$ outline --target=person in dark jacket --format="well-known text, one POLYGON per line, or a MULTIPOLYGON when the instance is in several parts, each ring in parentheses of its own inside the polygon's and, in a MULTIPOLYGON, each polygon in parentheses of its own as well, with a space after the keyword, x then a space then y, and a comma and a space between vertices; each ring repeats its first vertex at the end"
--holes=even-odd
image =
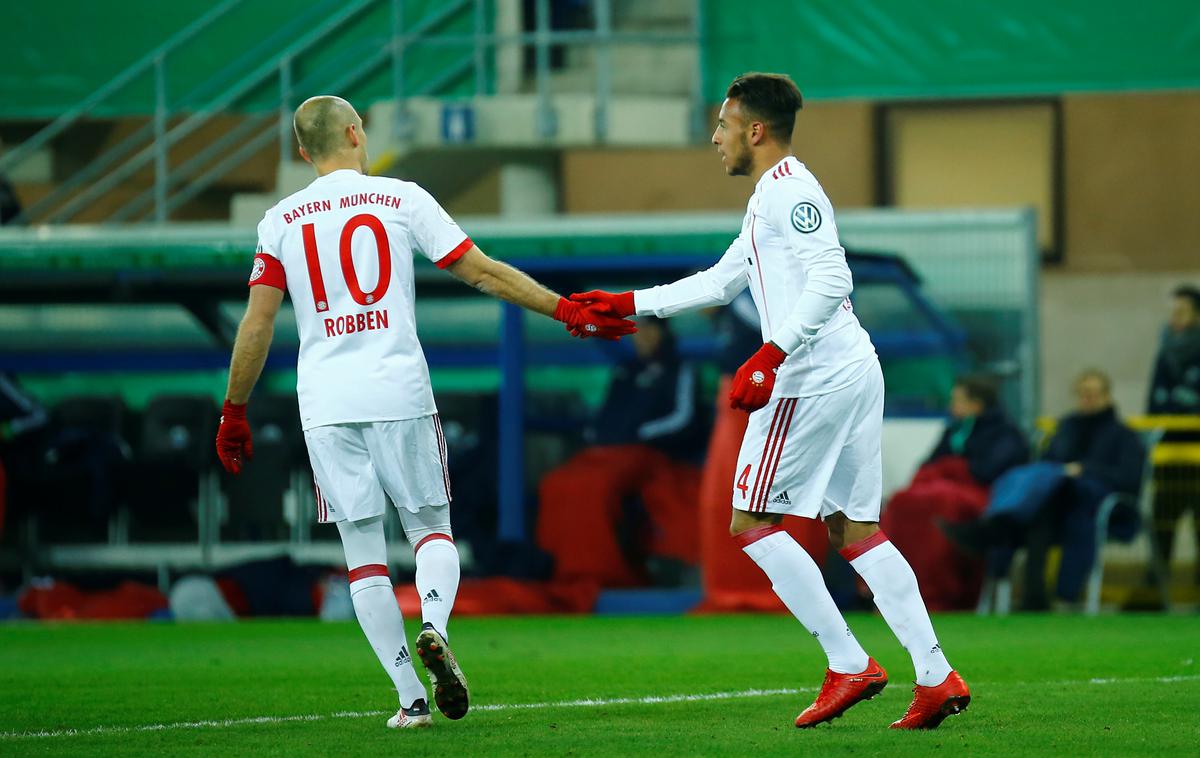
POLYGON ((1006 471, 1027 461, 1030 452, 1024 435, 999 406, 997 387, 989 377, 978 375, 960 376, 951 391, 950 420, 939 442, 908 486, 891 496, 880 525, 894 543, 910 560, 927 606, 932 610, 953 610, 974 607, 982 579, 982 561, 955 548, 938 529, 938 521, 957 523, 977 519, 986 508, 990 485, 1006 471))
POLYGON ((1183 285, 1174 291, 1168 324, 1162 335, 1160 348, 1155 362, 1148 404, 1148 413, 1167 415, 1200 415, 1200 289, 1183 285))
POLYGON ((693 566, 698 562, 699 544, 696 515, 701 471, 691 460, 702 448, 705 438, 693 366, 680 360, 668 322, 651 317, 641 317, 633 340, 635 355, 616 366, 605 401, 587 435, 593 444, 544 476, 539 487, 538 545, 555 559, 555 580, 588 581, 603 587, 635 586, 647 582, 645 566, 630 558, 645 554, 679 565, 693 566), (639 498, 650 526, 629 538, 621 533, 630 499, 639 498))
MULTIPOLYGON (((1168 323, 1163 332, 1160 349, 1155 362, 1148 402, 1148 413, 1158 415, 1185 415, 1200 416, 1200 289, 1190 286, 1181 286, 1174 291, 1168 323)), ((1195 467, 1183 465, 1157 466, 1153 524, 1156 556, 1153 570, 1169 576, 1175 533, 1179 520, 1191 510, 1197 544, 1200 544, 1200 486, 1197 482, 1195 467)), ((1175 430, 1167 433, 1163 441, 1171 443, 1191 443, 1200 441, 1200 434, 1195 431, 1175 430)), ((1197 562, 1197 577, 1200 581, 1200 562, 1197 562)), ((1155 593, 1153 603, 1156 608, 1159 595, 1155 593)))
POLYGON ((993 381, 988 377, 980 375, 967 375, 957 381, 952 391, 950 407, 951 421, 925 464, 935 464, 951 457, 960 458, 972 480, 981 485, 990 486, 1000 475, 1029 458, 1028 444, 1023 433, 1007 416, 999 404, 998 391, 993 381))
MULTIPOLYGON (((1007 576, 1015 547, 1027 547, 1024 606, 1028 611, 1047 607, 1043 577, 1046 553, 1053 544, 1061 544, 1063 552, 1055 594, 1064 603, 1076 603, 1095 558, 1095 521, 1099 504, 1112 492, 1135 496, 1140 487, 1146 455, 1139 437, 1119 420, 1111 396, 1110 379, 1098 370, 1087 370, 1075 382, 1076 411, 1060 419, 1040 461, 1014 469, 996 482, 984 517, 970 524, 944 524, 947 534, 959 544, 975 552, 993 548, 990 569, 995 576, 1007 576)), ((1116 538, 1131 540, 1139 527, 1136 510, 1118 512, 1110 526, 1116 538)))

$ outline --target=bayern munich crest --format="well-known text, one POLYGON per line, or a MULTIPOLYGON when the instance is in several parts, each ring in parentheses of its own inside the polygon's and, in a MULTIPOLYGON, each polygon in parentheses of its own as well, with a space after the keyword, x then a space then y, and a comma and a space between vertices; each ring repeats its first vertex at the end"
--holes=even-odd
POLYGON ((251 282, 258 280, 265 272, 265 263, 261 258, 256 258, 254 261, 252 271, 250 278, 251 282))
POLYGON ((794 227, 802 233, 810 233, 815 231, 820 227, 822 219, 819 211, 816 206, 809 202, 801 202, 793 207, 791 214, 791 222, 794 227))

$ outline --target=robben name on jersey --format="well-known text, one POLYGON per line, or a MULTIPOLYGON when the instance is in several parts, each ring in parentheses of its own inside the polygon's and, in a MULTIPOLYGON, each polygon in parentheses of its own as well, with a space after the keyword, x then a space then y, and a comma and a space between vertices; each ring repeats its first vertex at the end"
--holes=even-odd
POLYGON ((365 176, 354 170, 340 170, 320 177, 267 212, 258 227, 259 243, 249 283, 287 289, 293 304, 300 338, 297 390, 304 429, 337 423, 396 420, 434 414, 435 410, 426 361, 417 337, 414 310, 413 255, 417 252, 445 269, 469 250, 474 244, 434 199, 418 185, 391 178, 365 176))

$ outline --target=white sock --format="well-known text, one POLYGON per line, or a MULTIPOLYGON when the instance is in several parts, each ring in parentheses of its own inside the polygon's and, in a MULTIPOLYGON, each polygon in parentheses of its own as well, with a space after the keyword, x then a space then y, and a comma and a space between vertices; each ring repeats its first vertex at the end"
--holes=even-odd
POLYGON ((920 593, 916 578, 909 564, 881 530, 871 536, 843 549, 841 553, 871 589, 877 607, 897 638, 912 657, 918 686, 935 686, 942 683, 952 670, 942 651, 920 593))
POLYGON ((385 565, 370 564, 350 570, 350 593, 358 621, 380 662, 394 683, 402 706, 410 707, 417 698, 427 698, 425 687, 417 677, 406 641, 402 616, 385 565))
POLYGON ((423 538, 415 547, 416 576, 415 582, 422 604, 422 621, 430 623, 441 633, 446 634, 448 621, 456 596, 460 579, 459 554, 453 541, 448 535, 437 533, 423 538))
POLYGON ((840 673, 860 673, 868 667, 868 656, 853 635, 829 593, 819 567, 796 541, 778 526, 753 528, 734 537, 743 550, 766 574, 771 581, 775 592, 801 624, 816 638, 828 657, 830 670, 840 673))

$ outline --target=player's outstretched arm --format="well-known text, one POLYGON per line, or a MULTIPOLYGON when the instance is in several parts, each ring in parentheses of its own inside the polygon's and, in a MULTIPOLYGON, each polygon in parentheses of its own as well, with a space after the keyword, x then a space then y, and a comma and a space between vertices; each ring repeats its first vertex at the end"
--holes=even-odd
POLYGON ((240 473, 244 461, 252 459, 253 451, 252 438, 245 411, 250 394, 263 369, 273 336, 274 321, 282 302, 283 290, 270 286, 255 286, 250 288, 247 310, 240 325, 233 349, 227 391, 216 441, 218 455, 224 467, 231 473, 240 473))
POLYGON ((567 300, 537 282, 528 275, 512 266, 490 258, 475 245, 446 269, 456 277, 487 294, 563 322, 575 337, 600 337, 613 340, 636 331, 634 322, 611 315, 603 309, 567 300))
POLYGON ((701 308, 727 304, 746 287, 746 281, 742 240, 740 236, 730 246, 719 261, 711 267, 671 283, 640 290, 616 293, 599 290, 572 294, 569 299, 587 305, 596 305, 613 316, 652 315, 662 318, 701 308))

